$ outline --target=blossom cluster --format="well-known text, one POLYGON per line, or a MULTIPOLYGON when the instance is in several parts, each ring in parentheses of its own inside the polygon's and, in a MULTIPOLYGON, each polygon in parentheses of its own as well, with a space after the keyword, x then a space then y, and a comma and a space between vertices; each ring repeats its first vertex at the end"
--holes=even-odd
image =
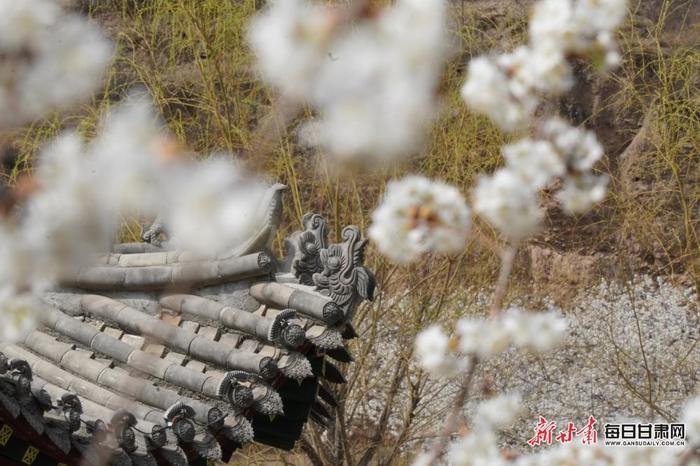
POLYGON ((15 213, 0 224, 0 258, 5 266, 0 270, 1 296, 5 319, 16 319, 18 324, 3 330, 7 340, 31 326, 32 315, 29 297, 86 264, 97 254, 107 251, 116 233, 119 219, 125 215, 161 215, 180 247, 202 254, 217 254, 224 247, 237 244, 248 236, 254 226, 255 211, 265 192, 261 183, 247 176, 236 165, 222 157, 200 162, 178 157, 172 141, 159 121, 149 99, 135 94, 107 116, 97 137, 87 144, 76 133, 68 132, 47 145, 39 154, 34 179, 37 191, 15 213))
MULTIPOLYGON (((627 13, 625 0, 541 0, 535 5, 530 24, 530 43, 512 52, 494 56, 480 56, 471 61, 467 79, 462 88, 462 96, 475 111, 485 114, 505 131, 519 131, 531 125, 542 97, 568 91, 573 85, 573 75, 568 60, 571 55, 604 50, 605 65, 612 68, 618 61, 612 34, 627 13)), ((558 117, 538 119, 533 136, 506 145, 502 150, 507 165, 491 175, 481 177, 475 190, 474 209, 502 233, 515 240, 536 233, 544 213, 540 207, 539 191, 563 177, 563 187, 554 195, 568 214, 581 213, 604 198, 608 177, 592 174, 593 165, 604 155, 602 147, 593 133, 570 125, 558 117)))
POLYGON ((0 108, 4 109, 0 116, 0 127, 12 127, 41 116, 44 112, 67 105, 92 93, 101 80, 106 66, 111 58, 112 47, 99 30, 78 15, 64 13, 56 2, 51 0, 0 0, 0 108))
MULTIPOLYGON (((463 96, 475 110, 486 114, 505 130, 520 130, 530 123, 543 95, 560 93, 569 90, 573 84, 572 70, 567 60, 571 54, 594 50, 602 44, 606 44, 607 64, 614 65, 611 34, 624 18, 626 11, 625 0, 540 0, 535 6, 530 26, 530 44, 507 54, 477 57, 471 61, 467 80, 462 89, 463 96)), ((501 149, 506 165, 490 175, 480 177, 473 192, 473 210, 509 239, 517 240, 536 233, 544 216, 540 203, 540 194, 543 189, 555 186, 557 180, 563 181, 554 195, 566 213, 575 214, 583 212, 604 198, 608 181, 607 176, 594 174, 593 165, 603 157, 603 149, 595 134, 585 129, 574 127, 558 117, 539 118, 533 135, 508 144, 501 149)), ((423 177, 408 177, 402 181, 391 183, 383 202, 374 214, 370 234, 384 255, 396 262, 416 261, 425 252, 458 253, 471 223, 467 221, 469 211, 459 196, 441 182, 435 182, 431 188, 423 177), (432 197, 440 193, 450 193, 448 203, 434 202, 432 197)), ((358 140, 354 130, 351 139, 358 140)), ((343 81, 339 75, 335 82, 343 81)))
POLYGON ((433 252, 441 254, 452 254, 460 251, 464 248, 471 223, 470 211, 462 194, 454 187, 438 181, 433 181, 421 176, 411 176, 389 183, 383 204, 373 212, 373 223, 368 232, 369 236, 383 253, 393 261, 403 263, 415 261, 423 254, 433 252))
MULTIPOLYGON (((642 466, 652 466, 682 464, 681 456, 686 452, 682 449, 672 448, 640 447, 613 447, 598 445, 571 445, 567 444, 548 449, 541 452, 522 456, 513 461, 496 461, 487 463, 490 464, 508 466, 559 466, 564 464, 574 466, 602 465, 609 466, 625 466, 629 465, 642 466)), ((696 459, 691 459, 685 465, 690 466, 699 466, 700 462, 696 459)), ((455 463, 454 466, 467 466, 475 463, 455 463)))
POLYGON ((467 368, 466 360, 462 358, 453 351, 450 338, 438 325, 432 325, 418 334, 415 341, 416 357, 420 366, 431 374, 450 377, 467 368))
MULTIPOLYGON (((599 443, 593 445, 565 444, 528 454, 520 454, 510 451, 506 455, 499 445, 497 432, 511 426, 522 413, 520 397, 516 394, 505 394, 482 402, 476 409, 471 421, 474 429, 453 441, 449 446, 445 463, 454 466, 559 466, 563 465, 576 466, 598 465, 603 466, 627 466, 631 465, 648 466, 683 464, 698 466, 700 462, 697 458, 692 458, 686 463, 681 463, 681 458, 688 452, 682 448, 666 447, 623 447, 603 446, 599 443)), ((697 448, 700 435, 700 409, 700 396, 688 401, 683 410, 682 420, 686 425, 687 436, 691 443, 690 448, 697 448)), ((426 454, 416 458, 412 466, 428 466, 431 456, 426 454)))
POLYGON ((512 347, 543 353, 554 348, 563 341, 567 334, 568 326, 566 319, 554 312, 536 313, 522 311, 514 308, 492 319, 463 318, 457 322, 454 336, 451 340, 438 326, 433 326, 419 333, 416 339, 415 349, 418 362, 421 367, 435 376, 452 376, 468 365, 465 361, 474 356, 479 360, 486 360, 499 354, 512 347))
MULTIPOLYGON (((605 446, 598 444, 592 445, 568 444, 546 449, 540 452, 521 455, 511 459, 505 457, 498 446, 495 429, 509 427, 519 414, 519 406, 516 398, 506 395, 484 402, 479 409, 480 413, 488 407, 497 409, 505 422, 499 426, 480 421, 478 415, 473 419, 474 430, 451 444, 448 454, 448 463, 453 466, 473 466, 485 464, 499 466, 525 466, 565 464, 575 466, 585 466, 593 464, 616 466, 638 465, 643 466, 659 466, 671 464, 678 464, 685 450, 681 448, 635 447, 634 448, 605 446)), ((683 419, 686 423, 689 438, 697 438, 700 433, 696 428, 700 411, 694 410, 700 402, 700 398, 693 398, 684 409, 683 419)), ((699 465, 700 461, 691 459, 688 465, 699 465)))
POLYGON ((262 76, 288 98, 311 103, 318 112, 317 120, 306 125, 301 132, 306 143, 322 146, 335 156, 378 161, 390 161, 415 152, 433 116, 434 95, 445 50, 445 6, 443 0, 400 0, 390 7, 377 12, 356 11, 357 21, 351 25, 343 24, 346 12, 305 0, 275 0, 252 22, 249 37, 262 76))
POLYGON ((594 133, 584 129, 573 127, 560 118, 554 117, 543 122, 538 139, 525 138, 504 146, 502 150, 506 165, 489 176, 482 176, 475 190, 474 210, 483 216, 502 233, 511 238, 521 238, 536 232, 543 215, 539 200, 539 191, 551 185, 555 180, 563 178, 563 186, 555 195, 566 212, 572 214, 583 212, 602 199, 605 195, 608 177, 591 173, 593 166, 603 155, 603 150, 594 133))
MULTIPOLYGON (((49 111, 63 107, 93 92, 100 81, 111 58, 111 46, 98 29, 79 16, 63 12, 57 2, 49 0, 0 0, 0 109, 0 130, 16 127, 49 111)), ((44 187, 43 194, 38 195, 15 217, 4 219, 0 224, 0 260, 3 266, 0 272, 0 339, 13 341, 35 326, 36 301, 30 290, 44 286, 64 259, 73 264, 83 252, 64 247, 67 239, 73 242, 87 241, 90 245, 95 239, 95 225, 101 223, 99 219, 77 215, 76 205, 93 202, 82 189, 84 185, 74 163, 63 164, 75 154, 76 141, 68 136, 54 143, 55 153, 37 169, 37 178, 44 187), (77 231, 67 235, 60 233, 61 226, 77 226, 77 231), (73 191, 70 201, 64 194, 73 191)))
POLYGON ((474 110, 491 118, 498 126, 507 131, 517 131, 528 127, 542 98, 548 95, 555 95, 570 90, 574 83, 572 70, 568 60, 573 56, 589 56, 603 67, 608 68, 616 66, 620 60, 612 34, 623 20, 627 12, 625 0, 540 0, 535 5, 529 28, 529 42, 510 53, 477 57, 470 62, 468 77, 462 88, 462 95, 474 110))

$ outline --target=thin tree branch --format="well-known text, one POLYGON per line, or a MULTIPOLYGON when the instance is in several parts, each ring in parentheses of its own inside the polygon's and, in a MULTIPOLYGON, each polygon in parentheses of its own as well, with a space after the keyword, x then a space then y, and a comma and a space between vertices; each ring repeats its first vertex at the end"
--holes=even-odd
POLYGON ((518 247, 518 241, 514 241, 507 246, 502 255, 501 266, 499 274, 490 305, 489 314, 492 319, 502 311, 503 300, 507 291, 509 279, 512 271, 518 247))
POLYGON ((470 356, 468 361, 469 366, 460 386, 459 390, 452 403, 453 407, 439 435, 433 445, 425 460, 424 464, 435 464, 442 455, 448 441, 455 430, 459 421, 462 407, 465 402, 470 390, 478 361, 475 356, 470 356))
POLYGON ((305 435, 302 435, 299 441, 300 447, 301 449, 308 458, 310 462, 313 466, 325 466, 323 461, 311 444, 307 439, 305 435))
POLYGON ((372 438, 372 443, 360 460, 357 466, 367 466, 376 453, 378 447, 382 442, 393 406, 393 402, 400 386, 400 381, 402 380, 407 368, 406 360, 401 359, 400 363, 396 366, 389 391, 376 431, 372 438))

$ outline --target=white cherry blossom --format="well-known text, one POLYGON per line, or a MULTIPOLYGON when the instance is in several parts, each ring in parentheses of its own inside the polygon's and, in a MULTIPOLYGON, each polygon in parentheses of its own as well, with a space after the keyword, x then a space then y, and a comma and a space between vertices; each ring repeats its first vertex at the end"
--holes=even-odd
POLYGON ((461 95, 473 110, 490 118, 505 131, 515 131, 523 128, 528 124, 538 105, 538 100, 522 82, 510 79, 494 57, 482 56, 474 58, 470 61, 466 80, 461 89, 461 95))
POLYGON ((477 408, 474 417, 474 423, 481 429, 503 429, 511 426, 522 412, 522 397, 516 393, 496 395, 495 397, 481 402, 477 408))
POLYGON ((561 157, 549 141, 539 140, 534 140, 530 138, 526 138, 507 145, 502 148, 502 152, 509 168, 518 174, 533 187, 536 189, 544 188, 556 178, 564 174, 566 168, 564 162, 561 157))
POLYGON ((448 336, 437 325, 433 325, 422 331, 417 336, 415 342, 415 352, 418 363, 423 369, 436 376, 450 377, 455 375, 460 369, 464 369, 466 364, 464 360, 460 360, 455 354, 450 351, 450 341, 448 336))
POLYGON ((594 132, 577 127, 573 127, 560 118, 556 117, 548 120, 542 126, 542 136, 551 141, 556 150, 564 159, 567 166, 578 171, 583 171, 591 169, 595 163, 602 158, 604 151, 594 132))
POLYGON ((331 11, 318 4, 305 0, 272 0, 261 13, 252 20, 249 26, 248 38, 252 48, 257 57, 258 68, 264 79, 279 89, 286 95, 292 98, 304 99, 313 87, 313 79, 319 68, 328 57, 329 47, 334 25, 334 19, 331 11))
POLYGON ((77 100, 87 98, 100 83, 107 65, 111 58, 112 47, 96 27, 80 16, 63 12, 53 0, 0 0, 0 102, 0 107, 4 109, 0 117, 0 127, 19 125, 40 116, 45 112, 67 106, 77 100))
POLYGON ((439 181, 432 181, 424 177, 413 176, 397 181, 393 181, 388 184, 383 202, 374 212, 368 234, 383 254, 394 261, 406 263, 417 260, 421 255, 431 252, 442 254, 454 254, 463 250, 471 224, 470 211, 462 194, 454 187, 439 181))
POLYGON ((593 175, 589 173, 582 174, 567 177, 561 190, 557 192, 556 197, 559 201, 566 212, 570 214, 576 214, 584 212, 597 203, 603 200, 606 194, 607 185, 609 178, 605 175, 593 175))
POLYGON ((522 238, 538 231, 543 214, 536 189, 513 170, 508 168, 501 168, 490 176, 481 176, 474 191, 474 211, 486 219, 503 234, 511 238, 522 238))
POLYGON ((435 94, 446 49, 445 5, 443 0, 401 0, 379 12, 376 16, 359 18, 350 27, 339 24, 339 13, 317 3, 300 0, 272 2, 251 24, 249 37, 264 79, 282 92, 287 98, 308 101, 318 112, 317 118, 301 130, 306 144, 320 145, 336 157, 385 164, 412 154, 419 150, 425 134, 434 116, 435 94))

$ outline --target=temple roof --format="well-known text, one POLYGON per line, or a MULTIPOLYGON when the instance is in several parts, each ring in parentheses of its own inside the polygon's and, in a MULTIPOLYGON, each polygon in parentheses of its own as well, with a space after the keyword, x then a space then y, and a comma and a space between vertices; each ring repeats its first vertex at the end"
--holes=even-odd
POLYGON ((150 243, 115 244, 112 252, 63 281, 61 287, 45 294, 40 326, 18 344, 0 344, 0 416, 56 463, 75 464, 84 459, 95 465, 104 460, 117 464, 202 464, 227 460, 238 447, 252 441, 291 450, 307 420, 327 424, 336 404, 333 385, 345 382, 337 363, 353 361, 344 340, 356 336, 350 320, 358 303, 373 296, 375 278, 362 266, 365 243, 356 227, 345 227, 338 244, 328 244, 326 222, 318 214, 306 214, 302 229, 285 240, 285 258, 279 259, 268 250, 281 216, 280 185, 274 185, 264 207, 259 229, 244 243, 214 257, 203 258, 150 243))

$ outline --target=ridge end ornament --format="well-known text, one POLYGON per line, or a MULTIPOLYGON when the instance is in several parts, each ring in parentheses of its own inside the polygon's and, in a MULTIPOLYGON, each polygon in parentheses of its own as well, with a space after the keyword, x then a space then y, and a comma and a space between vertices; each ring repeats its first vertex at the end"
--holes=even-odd
POLYGON ((287 263, 285 269, 289 271, 298 279, 301 284, 308 285, 313 285, 313 281, 312 277, 314 273, 321 272, 323 268, 320 257, 320 252, 328 246, 328 232, 327 223, 325 219, 322 215, 309 212, 304 215, 302 219, 303 230, 294 232, 289 238, 285 240, 285 247, 287 259, 287 263))
POLYGON ((376 283, 373 273, 364 267, 364 251, 368 243, 368 239, 363 239, 358 226, 346 226, 341 233, 342 242, 331 245, 321 250, 319 256, 323 269, 312 275, 312 280, 317 289, 327 294, 344 312, 346 322, 350 319, 356 306, 363 300, 373 300, 376 283))

